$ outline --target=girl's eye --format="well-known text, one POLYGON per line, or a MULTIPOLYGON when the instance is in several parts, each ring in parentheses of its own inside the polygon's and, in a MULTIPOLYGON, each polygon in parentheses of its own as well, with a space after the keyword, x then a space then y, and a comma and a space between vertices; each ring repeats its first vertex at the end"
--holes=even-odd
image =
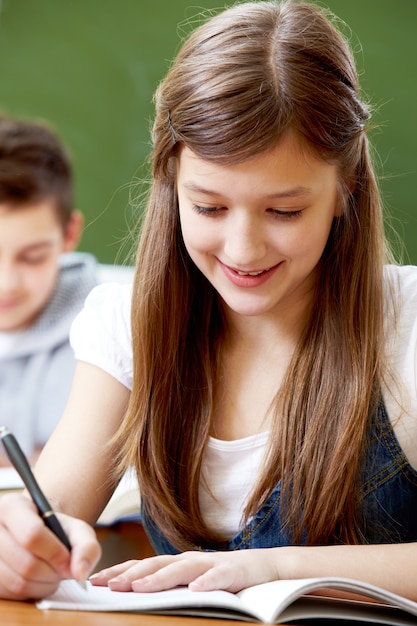
POLYGON ((287 211, 275 209, 271 209, 269 210, 276 219, 287 220, 289 220, 297 218, 301 216, 303 212, 303 209, 291 211, 287 211))
MULTIPOLYGON (((282 220, 289 220, 294 219, 301 216, 304 209, 290 210, 268 209, 268 211, 274 218, 282 220)), ((220 215, 227 208, 223 206, 205 206, 194 204, 192 206, 193 211, 201 215, 212 216, 214 217, 220 215)))
POLYGON ((199 205, 194 204, 192 205, 193 211, 194 211, 198 214, 202 215, 215 216, 219 214, 224 208, 225 207, 219 206, 207 206, 207 207, 199 205))

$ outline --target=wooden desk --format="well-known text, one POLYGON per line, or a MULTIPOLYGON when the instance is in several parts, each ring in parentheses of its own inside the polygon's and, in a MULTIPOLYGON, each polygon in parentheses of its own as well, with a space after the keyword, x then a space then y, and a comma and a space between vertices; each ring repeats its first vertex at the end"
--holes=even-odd
POLYGON ((34 604, 0 600, 0 623, 5 626, 75 626, 123 626, 240 626, 247 626, 249 622, 243 622, 232 620, 227 620, 173 616, 165 616, 119 613, 102 613, 48 610, 38 610, 34 604))

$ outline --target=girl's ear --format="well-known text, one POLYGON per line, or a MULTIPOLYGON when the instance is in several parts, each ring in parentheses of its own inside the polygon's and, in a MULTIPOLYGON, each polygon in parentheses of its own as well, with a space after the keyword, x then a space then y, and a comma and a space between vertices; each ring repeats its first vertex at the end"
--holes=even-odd
POLYGON ((64 239, 63 252, 70 252, 76 249, 80 240, 83 226, 84 224, 84 218, 81 212, 76 210, 72 212, 70 219, 65 229, 64 235, 64 239))

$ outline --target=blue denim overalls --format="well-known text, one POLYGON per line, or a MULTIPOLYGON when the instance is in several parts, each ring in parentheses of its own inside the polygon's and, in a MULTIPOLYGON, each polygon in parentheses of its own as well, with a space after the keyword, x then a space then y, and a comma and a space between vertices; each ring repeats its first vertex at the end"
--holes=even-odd
MULTIPOLYGON (((384 406, 381 401, 376 417, 372 421, 369 433, 369 443, 362 476, 362 484, 363 500, 362 513, 364 521, 364 543, 395 543, 417 541, 417 471, 411 467, 400 447, 390 422, 384 406)), ((283 529, 280 508, 280 482, 260 510, 236 536, 226 543, 222 549, 231 550, 254 548, 277 547, 291 544, 291 539, 283 529)), ((146 506, 142 506, 143 524, 157 554, 174 554, 178 552, 164 537, 146 514, 146 506)))

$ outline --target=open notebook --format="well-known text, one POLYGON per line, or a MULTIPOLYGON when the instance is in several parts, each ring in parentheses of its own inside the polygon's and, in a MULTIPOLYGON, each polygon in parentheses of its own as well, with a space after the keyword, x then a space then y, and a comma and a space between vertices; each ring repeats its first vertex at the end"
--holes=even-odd
POLYGON ((164 614, 215 617, 270 624, 313 619, 319 620, 316 624, 325 624, 328 619, 345 620, 394 626, 417 625, 417 603, 374 586, 344 578, 313 578, 315 579, 281 580, 250 587, 236 594, 223 591, 203 592, 193 592, 184 587, 154 593, 112 592, 106 587, 93 587, 89 582, 85 591, 74 581, 63 581, 54 595, 37 603, 38 609, 55 609, 81 611, 133 612, 145 614, 164 614), (362 595, 364 600, 324 597, 326 590, 335 590, 362 595), (317 591, 322 595, 305 595, 317 591))

